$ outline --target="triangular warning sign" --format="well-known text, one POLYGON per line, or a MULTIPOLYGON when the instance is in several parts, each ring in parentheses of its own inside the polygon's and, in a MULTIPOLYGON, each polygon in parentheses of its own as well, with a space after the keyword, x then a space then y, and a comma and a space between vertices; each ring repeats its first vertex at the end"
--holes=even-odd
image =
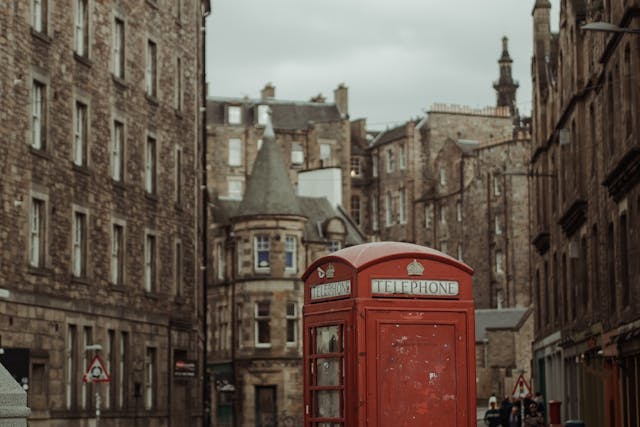
POLYGON ((523 374, 520 374, 514 386, 512 393, 512 398, 523 398, 531 395, 531 388, 529 384, 525 379, 523 374))
POLYGON ((85 382, 110 382, 110 377, 102 361, 98 355, 95 355, 82 379, 84 383, 85 382))

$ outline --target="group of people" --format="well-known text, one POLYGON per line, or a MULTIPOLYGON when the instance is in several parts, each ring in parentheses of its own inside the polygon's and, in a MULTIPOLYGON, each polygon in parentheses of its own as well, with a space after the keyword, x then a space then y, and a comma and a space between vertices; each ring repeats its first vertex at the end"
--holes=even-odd
POLYGON ((541 393, 538 392, 532 400, 530 394, 521 399, 517 398, 512 399, 508 395, 504 398, 498 408, 498 401, 494 394, 489 399, 489 409, 485 412, 484 419, 485 424, 489 427, 547 427, 544 414, 545 409, 544 400, 541 393), (524 420, 522 415, 524 410, 524 420))

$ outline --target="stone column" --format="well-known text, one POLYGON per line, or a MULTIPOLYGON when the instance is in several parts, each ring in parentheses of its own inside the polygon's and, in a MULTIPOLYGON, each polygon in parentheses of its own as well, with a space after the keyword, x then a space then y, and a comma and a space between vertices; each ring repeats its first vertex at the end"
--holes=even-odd
POLYGON ((27 402, 27 397, 26 393, 5 368, 0 363, 0 427, 27 427, 27 419, 30 413, 30 409, 26 406, 27 402))

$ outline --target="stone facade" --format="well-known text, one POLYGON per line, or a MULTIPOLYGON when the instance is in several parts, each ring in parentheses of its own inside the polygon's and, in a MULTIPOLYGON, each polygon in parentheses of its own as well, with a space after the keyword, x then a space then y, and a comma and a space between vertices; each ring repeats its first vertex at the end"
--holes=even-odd
POLYGON ((202 422, 202 377, 177 377, 173 368, 175 360, 195 361, 197 372, 202 373, 202 301, 198 218, 201 202, 196 167, 201 151, 203 51, 203 12, 209 9, 209 1, 184 0, 177 2, 148 0, 103 2, 91 0, 3 2, 0 6, 0 111, 0 166, 4 172, 0 187, 0 346, 4 349, 3 362, 29 388, 30 426, 82 426, 95 416, 98 390, 101 395, 101 426, 123 425, 135 418, 138 425, 170 426, 202 422), (85 385, 81 379, 95 350, 84 349, 96 343, 111 375, 111 384, 85 385))
POLYGON ((638 30, 640 5, 639 1, 563 1, 559 11, 552 11, 550 1, 537 0, 533 9, 534 55, 532 62, 533 103, 532 120, 533 141, 531 154, 532 240, 531 265, 533 278, 536 326, 534 362, 537 388, 549 399, 562 401, 563 418, 583 419, 587 425, 617 426, 637 425, 637 411, 640 356, 638 341, 640 297, 640 268, 638 263, 640 222, 639 124, 640 92, 637 76, 640 54, 637 35, 586 31, 579 28, 586 23, 602 21, 638 30), (550 32, 550 13, 560 13, 560 33, 550 32))

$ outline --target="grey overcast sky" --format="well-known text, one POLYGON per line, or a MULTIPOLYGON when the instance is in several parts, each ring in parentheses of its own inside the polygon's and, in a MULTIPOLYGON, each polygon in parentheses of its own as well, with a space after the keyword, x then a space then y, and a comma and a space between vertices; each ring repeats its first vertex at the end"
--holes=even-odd
MULTIPOLYGON (((448 103, 480 107, 496 104, 495 93, 492 84, 497 78, 502 35, 509 37, 509 49, 513 62, 513 76, 520 84, 516 99, 521 112, 529 115, 531 98, 530 65, 532 46, 532 11, 534 0, 212 0, 212 12, 207 23, 207 75, 210 96, 259 97, 261 88, 269 81, 276 87, 276 99, 305 100, 321 92, 331 102, 337 84, 344 83, 349 87, 350 118, 366 118, 369 128, 382 129, 424 114, 425 109, 434 103, 448 103)), ((552 0, 552 30, 557 27, 559 0, 552 0)))

